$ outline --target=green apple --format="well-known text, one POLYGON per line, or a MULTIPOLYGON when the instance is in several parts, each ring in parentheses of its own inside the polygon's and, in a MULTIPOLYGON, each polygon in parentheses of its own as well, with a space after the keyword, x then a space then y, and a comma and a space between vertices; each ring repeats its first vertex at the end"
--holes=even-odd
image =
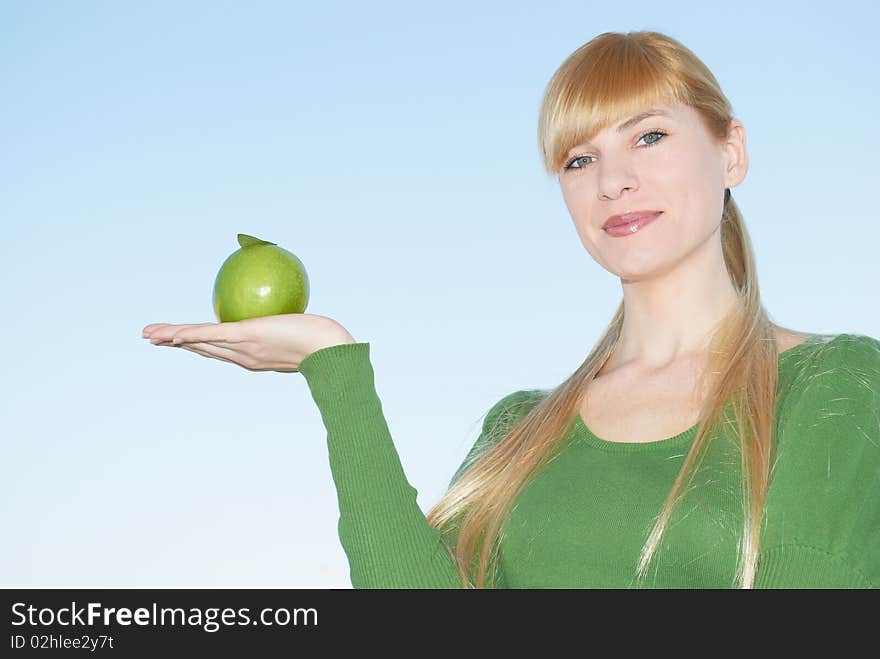
POLYGON ((304 312, 309 300, 309 281, 304 265, 297 256, 273 243, 244 234, 238 234, 239 249, 230 255, 223 263, 215 279, 213 291, 213 307, 216 318, 221 322, 232 322, 255 317, 304 312))

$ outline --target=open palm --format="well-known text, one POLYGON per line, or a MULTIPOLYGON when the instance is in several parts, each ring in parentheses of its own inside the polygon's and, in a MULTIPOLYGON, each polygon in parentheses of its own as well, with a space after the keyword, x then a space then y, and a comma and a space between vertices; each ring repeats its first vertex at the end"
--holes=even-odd
POLYGON ((216 323, 182 324, 155 323, 143 327, 143 336, 155 345, 179 347, 204 356, 235 364, 252 371, 298 372, 300 363, 309 355, 321 348, 344 343, 355 343, 354 339, 343 326, 333 319, 315 314, 293 313, 246 319, 240 321, 216 323))

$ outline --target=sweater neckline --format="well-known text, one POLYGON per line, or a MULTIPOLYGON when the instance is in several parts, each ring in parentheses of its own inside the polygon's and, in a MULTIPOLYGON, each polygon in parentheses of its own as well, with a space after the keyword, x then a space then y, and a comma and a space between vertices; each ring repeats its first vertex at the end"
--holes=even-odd
MULTIPOLYGON (((589 429, 579 412, 575 416, 575 425, 576 433, 587 445, 610 452, 635 452, 656 451, 679 448, 688 445, 694 438, 700 424, 695 424, 689 428, 673 436, 666 438, 649 442, 623 442, 608 440, 599 437, 589 429)), ((819 334, 809 334, 805 341, 779 353, 778 367, 780 371, 789 362, 786 358, 801 351, 803 348, 825 341, 827 336, 819 334)))

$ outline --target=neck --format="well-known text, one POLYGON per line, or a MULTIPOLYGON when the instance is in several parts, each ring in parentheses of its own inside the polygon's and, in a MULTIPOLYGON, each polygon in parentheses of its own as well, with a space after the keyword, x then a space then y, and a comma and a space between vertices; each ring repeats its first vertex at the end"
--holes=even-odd
POLYGON ((617 348, 609 361, 613 361, 611 368, 630 366, 639 370, 656 371, 679 362, 707 357, 709 343, 720 322, 738 301, 738 296, 726 270, 720 240, 716 233, 685 258, 666 270, 638 280, 622 280, 625 316, 617 348))

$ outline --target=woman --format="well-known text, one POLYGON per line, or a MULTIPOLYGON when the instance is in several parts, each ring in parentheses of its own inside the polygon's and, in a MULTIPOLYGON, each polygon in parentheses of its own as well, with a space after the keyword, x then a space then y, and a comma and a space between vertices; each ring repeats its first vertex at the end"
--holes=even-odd
POLYGON ((488 411, 481 435, 442 498, 425 517, 403 472, 376 394, 368 343, 358 343, 336 320, 306 313, 218 324, 146 326, 145 333, 154 344, 175 346, 251 369, 303 373, 324 420, 340 511, 339 531, 355 587, 642 587, 703 588, 880 587, 880 340, 859 334, 820 335, 791 331, 772 322, 762 306, 746 227, 729 190, 744 180, 748 166, 745 133, 710 70, 684 45, 658 32, 604 33, 573 52, 550 79, 540 112, 539 142, 546 170, 557 178, 582 244, 600 265, 620 278, 624 297, 605 333, 573 374, 553 390, 522 390, 506 396, 488 411))

